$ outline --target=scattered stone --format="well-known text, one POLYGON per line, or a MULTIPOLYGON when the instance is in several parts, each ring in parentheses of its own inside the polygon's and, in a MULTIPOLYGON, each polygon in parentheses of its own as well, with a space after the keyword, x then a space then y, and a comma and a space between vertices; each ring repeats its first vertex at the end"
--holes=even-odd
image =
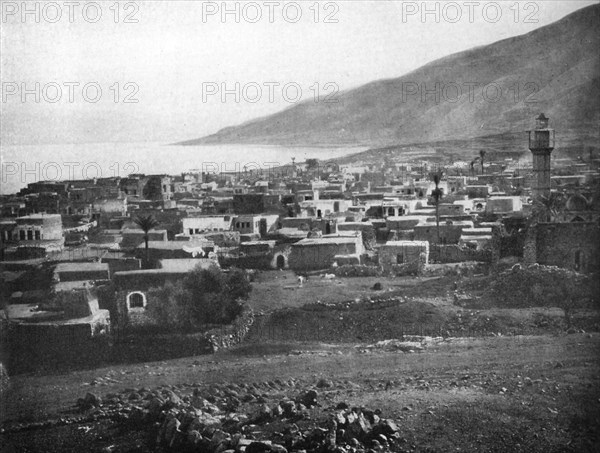
POLYGON ((374 431, 378 431, 381 434, 385 436, 391 436, 399 432, 399 429, 397 425, 392 421, 388 419, 384 419, 374 430, 374 431))
POLYGON ((81 411, 86 411, 93 408, 98 407, 102 404, 102 399, 93 393, 88 392, 84 398, 80 398, 77 403, 81 411))
POLYGON ((263 442, 255 441, 251 443, 245 448, 245 453, 268 453, 273 451, 272 448, 272 444, 269 442, 263 442))
POLYGON ((315 390, 309 390, 301 396, 298 401, 308 408, 315 406, 319 403, 317 403, 318 392, 315 390))
POLYGON ((352 436, 352 438, 362 439, 366 438, 370 431, 371 425, 361 412, 353 422, 348 424, 348 429, 347 435, 352 436))
POLYGON ((272 412, 268 405, 266 403, 259 406, 259 407, 252 418, 253 423, 260 423, 265 421, 271 418, 272 416, 272 412))
POLYGON ((322 378, 317 382, 317 387, 320 388, 329 388, 334 386, 334 382, 328 379, 322 378))
POLYGON ((288 400, 289 401, 284 401, 280 402, 280 407, 282 408, 284 416, 289 418, 294 417, 297 413, 296 407, 296 403, 294 401, 288 400))

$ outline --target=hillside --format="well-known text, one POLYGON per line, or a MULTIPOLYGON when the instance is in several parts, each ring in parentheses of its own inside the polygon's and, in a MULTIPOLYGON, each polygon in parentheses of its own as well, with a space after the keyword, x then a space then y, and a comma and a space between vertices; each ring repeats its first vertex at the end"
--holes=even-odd
POLYGON ((377 81, 338 94, 339 102, 332 104, 304 102, 276 114, 224 129, 210 136, 178 143, 184 145, 236 143, 287 145, 356 145, 381 146, 453 140, 520 132, 530 127, 533 117, 543 111, 550 117, 554 128, 570 134, 593 132, 592 140, 597 141, 597 126, 600 119, 600 53, 600 4, 582 9, 554 23, 524 35, 511 38, 439 59, 399 78, 377 81), (438 83, 439 100, 432 94, 422 96, 424 91, 434 89, 438 83))

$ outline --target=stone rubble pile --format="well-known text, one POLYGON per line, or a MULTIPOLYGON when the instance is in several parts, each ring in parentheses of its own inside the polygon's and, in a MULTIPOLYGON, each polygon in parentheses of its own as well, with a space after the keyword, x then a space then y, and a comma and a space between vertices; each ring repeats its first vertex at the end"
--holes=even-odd
POLYGON ((166 386, 155 389, 129 389, 119 394, 109 394, 102 398, 91 393, 77 401, 81 411, 99 418, 111 418, 130 429, 148 432, 155 443, 149 447, 156 451, 174 452, 245 453, 329 452, 344 453, 400 451, 397 447, 402 441, 398 427, 394 421, 381 417, 381 411, 354 407, 342 402, 327 408, 321 408, 319 393, 342 388, 346 385, 323 378, 316 383, 315 388, 302 389, 296 381, 272 381, 255 384, 217 384, 204 388, 194 385, 166 386))

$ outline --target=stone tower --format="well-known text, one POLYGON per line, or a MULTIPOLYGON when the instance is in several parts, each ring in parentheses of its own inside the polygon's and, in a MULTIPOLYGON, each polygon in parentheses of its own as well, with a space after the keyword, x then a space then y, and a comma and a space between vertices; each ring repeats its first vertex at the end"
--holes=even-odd
POLYGON ((533 168, 534 178, 532 188, 533 199, 542 196, 549 196, 551 188, 551 153, 554 148, 555 140, 555 131, 548 128, 548 119, 542 112, 536 120, 536 125, 535 129, 528 131, 529 135, 529 148, 533 155, 533 168))

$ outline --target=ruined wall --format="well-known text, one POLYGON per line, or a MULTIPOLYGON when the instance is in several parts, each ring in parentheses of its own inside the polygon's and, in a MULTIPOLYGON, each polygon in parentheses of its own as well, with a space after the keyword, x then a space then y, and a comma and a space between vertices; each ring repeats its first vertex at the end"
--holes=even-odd
POLYGON ((425 242, 419 243, 414 242, 395 245, 384 245, 379 248, 379 264, 386 270, 391 270, 392 266, 418 261, 421 253, 425 253, 425 264, 427 264, 429 257, 429 244, 425 242))
POLYGON ((599 270, 600 246, 600 228, 597 223, 587 222, 561 222, 559 223, 540 223, 535 226, 535 235, 530 236, 526 247, 530 248, 535 246, 535 257, 537 263, 545 265, 556 266, 581 272, 593 272, 599 270), (535 237, 535 245, 532 242, 535 237))

